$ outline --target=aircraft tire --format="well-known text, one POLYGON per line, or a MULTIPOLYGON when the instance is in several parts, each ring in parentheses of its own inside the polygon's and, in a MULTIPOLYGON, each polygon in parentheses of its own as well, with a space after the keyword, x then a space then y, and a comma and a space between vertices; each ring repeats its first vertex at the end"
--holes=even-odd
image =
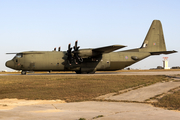
POLYGON ((88 74, 88 72, 87 72, 75 71, 77 75, 78 74, 88 74))
POLYGON ((22 71, 21 74, 22 75, 26 75, 26 71, 22 71))
POLYGON ((93 72, 89 72, 88 74, 95 74, 95 71, 91 71, 93 72))
POLYGON ((81 72, 81 74, 87 74, 87 72, 81 72))
POLYGON ((76 74, 81 74, 81 71, 76 71, 75 70, 76 74))

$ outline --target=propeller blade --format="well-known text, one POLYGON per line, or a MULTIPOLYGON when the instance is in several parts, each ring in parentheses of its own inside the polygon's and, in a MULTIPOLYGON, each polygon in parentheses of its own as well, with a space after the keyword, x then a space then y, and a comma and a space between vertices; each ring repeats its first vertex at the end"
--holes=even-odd
POLYGON ((71 42, 68 46, 67 54, 68 58, 67 57, 69 65, 71 65, 72 57, 71 52, 72 54, 71 50, 72 50, 71 46, 71 42))
POLYGON ((75 50, 77 50, 77 46, 78 40, 76 40, 75 43, 75 50))
POLYGON ((79 51, 77 50, 81 47, 77 46, 78 42, 78 41, 77 39, 75 42, 74 51, 79 51))
POLYGON ((69 51, 71 47, 71 43, 69 43, 68 48, 69 51))
POLYGON ((75 41, 75 46, 73 47, 74 49, 75 50, 71 53, 74 53, 74 57, 73 55, 74 61, 77 65, 78 64, 83 62, 83 59, 78 55, 79 53, 79 51, 78 51, 80 47, 78 45, 78 40, 75 41))

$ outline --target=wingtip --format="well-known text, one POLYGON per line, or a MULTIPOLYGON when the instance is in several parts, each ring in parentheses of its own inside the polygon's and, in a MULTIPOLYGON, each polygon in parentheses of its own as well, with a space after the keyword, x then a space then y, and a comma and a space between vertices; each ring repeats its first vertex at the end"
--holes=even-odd
POLYGON ((177 53, 179 51, 173 50, 174 53, 177 53))

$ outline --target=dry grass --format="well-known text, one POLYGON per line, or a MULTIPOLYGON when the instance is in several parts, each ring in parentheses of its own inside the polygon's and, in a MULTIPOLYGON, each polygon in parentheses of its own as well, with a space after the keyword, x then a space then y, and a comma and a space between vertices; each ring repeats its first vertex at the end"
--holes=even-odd
POLYGON ((73 76, 51 75, 47 76, 43 75, 39 76, 32 75, 34 76, 26 76, 16 75, 14 76, 0 76, 0 99, 7 98, 29 99, 34 100, 39 99, 46 100, 59 99, 64 100, 68 102, 77 101, 82 101, 91 100, 94 98, 108 93, 117 92, 121 90, 133 87, 144 84, 152 84, 166 79, 165 76, 139 76, 111 75, 104 75, 92 76, 94 75, 86 76, 73 76))
MULTIPOLYGON (((113 72, 158 72, 163 71, 161 72, 166 71, 180 71, 180 69, 154 69, 150 70, 118 70, 113 72)), ((109 72, 109 71, 108 70, 108 72, 109 72)))
POLYGON ((170 94, 163 97, 164 98, 159 99, 157 103, 154 103, 155 106, 162 107, 172 110, 180 110, 180 91, 176 91, 174 94, 170 94))

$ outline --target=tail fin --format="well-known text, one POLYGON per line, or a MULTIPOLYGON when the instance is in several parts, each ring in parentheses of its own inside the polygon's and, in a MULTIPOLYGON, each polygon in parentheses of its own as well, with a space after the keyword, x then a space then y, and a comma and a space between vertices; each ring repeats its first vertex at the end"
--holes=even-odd
POLYGON ((166 47, 164 39, 163 31, 161 23, 159 20, 154 20, 152 23, 150 28, 142 45, 140 49, 140 51, 147 52, 155 52, 166 51, 166 47))

